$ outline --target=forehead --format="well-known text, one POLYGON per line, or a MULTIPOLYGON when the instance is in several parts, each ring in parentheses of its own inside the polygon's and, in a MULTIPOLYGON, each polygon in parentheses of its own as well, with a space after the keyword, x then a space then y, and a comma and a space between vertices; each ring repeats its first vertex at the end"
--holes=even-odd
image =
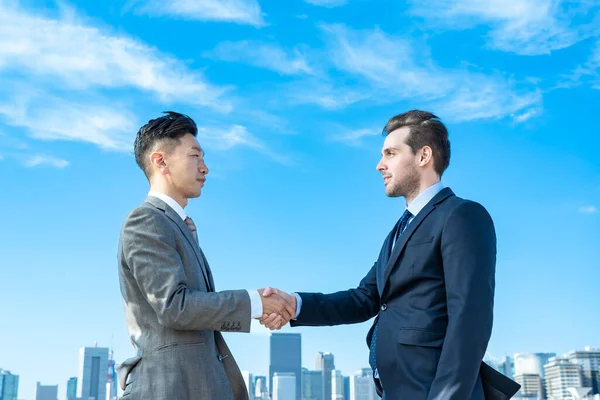
POLYGON ((396 149, 406 145, 406 140, 410 132, 410 127, 402 127, 391 132, 387 135, 383 145, 383 149, 397 148, 396 149))
POLYGON ((191 134, 186 134, 180 138, 180 143, 178 147, 182 148, 181 149, 186 151, 194 149, 202 152, 203 151, 196 137, 191 134))

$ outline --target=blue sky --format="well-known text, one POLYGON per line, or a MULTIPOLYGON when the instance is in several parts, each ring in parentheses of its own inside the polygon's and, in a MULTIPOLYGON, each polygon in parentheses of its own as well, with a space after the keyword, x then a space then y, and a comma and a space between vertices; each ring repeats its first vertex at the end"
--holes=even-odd
MULTIPOLYGON (((593 0, 454 0, 389 1, 329 0, 193 0, 22 1, 0 0, 0 171, 2 178, 0 250, 0 367, 21 375, 20 398, 33 399, 36 381, 60 385, 60 398, 64 398, 66 380, 77 373, 78 347, 88 345, 114 346, 117 362, 132 355, 124 324, 117 275, 116 252, 121 221, 147 195, 147 185, 130 152, 137 128, 166 109, 187 113, 197 121, 210 172, 201 198, 190 202, 187 211, 194 219, 219 289, 254 288, 270 285, 289 291, 334 291, 356 286, 375 260, 381 242, 404 208, 403 199, 387 199, 376 167, 383 138, 379 134, 388 117, 415 107, 434 111, 448 124, 453 150, 451 165, 443 180, 459 195, 485 204, 495 221, 499 241, 495 325, 488 352, 495 357, 525 351, 563 352, 588 345, 600 347, 598 283, 600 279, 600 169, 598 123, 600 79, 600 6, 593 0)), ((346 375, 368 364, 364 338, 370 323, 351 326, 302 329, 304 366, 313 368, 316 351, 334 352, 337 366, 346 375)), ((258 325, 250 335, 226 335, 241 368, 266 375, 268 368, 268 334, 258 325)))

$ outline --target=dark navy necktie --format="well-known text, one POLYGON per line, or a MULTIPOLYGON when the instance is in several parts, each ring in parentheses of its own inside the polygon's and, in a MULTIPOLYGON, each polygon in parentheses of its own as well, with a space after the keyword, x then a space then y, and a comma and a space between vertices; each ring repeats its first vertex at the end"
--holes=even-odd
MULTIPOLYGON (((407 209, 403 214, 400 219, 398 223, 398 228, 395 233, 393 245, 395 245, 398 239, 402 234, 406 228, 409 222, 411 217, 413 217, 412 213, 407 209)), ((376 369, 376 347, 378 328, 378 324, 376 324, 374 328, 372 338, 371 338, 369 359, 369 363, 373 371, 377 370, 376 369)))

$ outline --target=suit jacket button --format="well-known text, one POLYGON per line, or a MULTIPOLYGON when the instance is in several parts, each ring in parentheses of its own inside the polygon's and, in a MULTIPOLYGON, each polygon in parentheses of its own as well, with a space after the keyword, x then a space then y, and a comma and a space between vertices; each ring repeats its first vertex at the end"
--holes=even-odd
POLYGON ((387 310, 387 306, 386 304, 382 304, 380 309, 382 310, 380 311, 385 311, 387 310))

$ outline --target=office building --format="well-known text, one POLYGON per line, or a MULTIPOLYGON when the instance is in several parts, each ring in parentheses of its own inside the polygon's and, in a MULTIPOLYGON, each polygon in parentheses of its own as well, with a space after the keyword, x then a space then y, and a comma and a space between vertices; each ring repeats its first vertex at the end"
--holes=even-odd
POLYGON ((323 384, 323 371, 309 370, 303 367, 302 372, 302 400, 322 400, 323 390, 322 386, 323 384))
POLYGON ((316 370, 322 371, 323 378, 322 389, 323 387, 322 398, 324 400, 332 400, 332 379, 331 381, 332 373, 331 373, 335 368, 334 359, 334 355, 330 353, 321 353, 321 352, 317 354, 316 361, 316 370))
POLYGON ((294 373, 276 372, 273 376, 273 381, 272 400, 295 400, 297 391, 296 388, 296 377, 294 373))
POLYGON ((79 370, 77 382, 78 383, 77 392, 77 397, 83 399, 106 400, 107 396, 108 369, 109 365, 109 348, 87 347, 80 348, 79 363, 79 370))
POLYGON ((300 400, 301 398, 301 335, 294 333, 272 333, 270 336, 270 354, 269 377, 269 388, 272 398, 274 389, 273 378, 275 373, 293 373, 296 380, 295 386, 296 394, 295 400, 300 400))

